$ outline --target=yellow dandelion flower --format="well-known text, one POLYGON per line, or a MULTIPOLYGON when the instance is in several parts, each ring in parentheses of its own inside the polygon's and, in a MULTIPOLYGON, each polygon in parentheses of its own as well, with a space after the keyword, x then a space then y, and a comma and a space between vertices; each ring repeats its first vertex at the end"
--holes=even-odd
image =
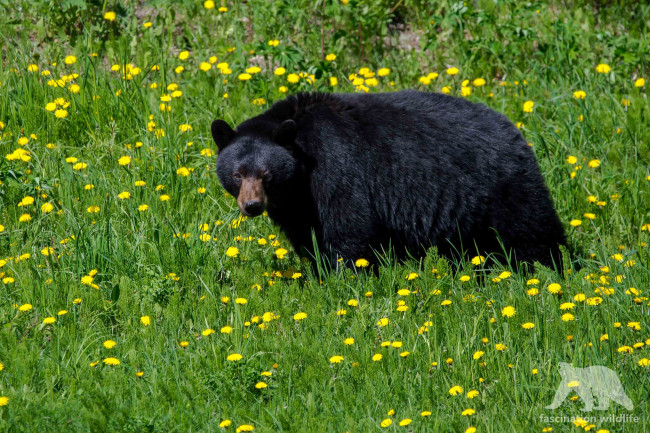
POLYGON ((586 92, 585 92, 582 90, 578 90, 573 92, 573 97, 576 99, 580 99, 584 100, 586 97, 586 92))
POLYGON ((190 175, 190 172, 188 168, 184 167, 180 167, 180 168, 176 170, 176 174, 183 177, 186 177, 190 175))
POLYGON ((476 256, 472 258, 471 261, 472 264, 477 266, 485 262, 485 257, 483 256, 476 256))
POLYGON ((388 325, 390 321, 388 318, 381 318, 377 323, 378 326, 380 327, 384 327, 388 325))
POLYGON ((358 267, 365 267, 369 266, 369 264, 368 260, 362 258, 355 261, 355 266, 358 267))
POLYGON ((463 388, 461 386, 457 385, 454 385, 456 386, 452 386, 449 390, 449 394, 452 396, 454 396, 458 395, 463 392, 463 388))
POLYGON ((599 73, 604 73, 602 74, 608 73, 611 71, 611 67, 609 65, 605 64, 599 64, 598 66, 597 64, 596 71, 599 73))
POLYGON ((501 313, 503 317, 513 317, 516 313, 516 311, 514 307, 510 306, 505 306, 507 307, 503 308, 501 313))
POLYGON ((232 362, 236 362, 242 359, 244 357, 240 354, 238 353, 235 353, 231 354, 226 358, 227 360, 232 362))

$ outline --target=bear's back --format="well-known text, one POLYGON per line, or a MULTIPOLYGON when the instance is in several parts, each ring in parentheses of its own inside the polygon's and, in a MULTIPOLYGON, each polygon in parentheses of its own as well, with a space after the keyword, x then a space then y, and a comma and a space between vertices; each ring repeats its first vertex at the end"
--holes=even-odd
POLYGON ((503 115, 481 104, 442 94, 408 90, 396 92, 369 94, 331 94, 311 93, 292 96, 277 104, 268 112, 281 119, 290 117, 296 118, 301 126, 303 144, 315 157, 344 154, 348 156, 358 154, 372 165, 376 162, 417 165, 418 161, 429 162, 416 156, 423 154, 437 154, 439 158, 447 162, 455 161, 465 172, 475 168, 490 169, 489 163, 496 158, 535 159, 517 128, 503 115))
MULTIPOLYGON (((390 93, 321 95, 305 104, 308 120, 302 135, 302 142, 315 156, 318 162, 312 177, 312 188, 322 202, 334 205, 359 199, 366 202, 356 205, 377 218, 387 237, 406 245, 425 239, 435 240, 439 236, 449 237, 459 229, 458 222, 462 223, 461 231, 468 231, 479 224, 504 184, 523 178, 541 179, 534 154, 515 126, 504 116, 485 106, 447 95, 414 91, 401 91, 390 93)), ((310 96, 305 95, 296 102, 307 102, 310 96)))

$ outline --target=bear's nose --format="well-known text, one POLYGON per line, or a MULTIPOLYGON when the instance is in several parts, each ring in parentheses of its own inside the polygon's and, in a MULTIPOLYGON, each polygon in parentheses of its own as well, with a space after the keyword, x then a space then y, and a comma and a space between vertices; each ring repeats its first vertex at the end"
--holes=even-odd
POLYGON ((263 210, 263 206, 261 201, 248 201, 247 203, 246 201, 244 208, 246 212, 247 213, 251 216, 256 216, 261 214, 263 210))

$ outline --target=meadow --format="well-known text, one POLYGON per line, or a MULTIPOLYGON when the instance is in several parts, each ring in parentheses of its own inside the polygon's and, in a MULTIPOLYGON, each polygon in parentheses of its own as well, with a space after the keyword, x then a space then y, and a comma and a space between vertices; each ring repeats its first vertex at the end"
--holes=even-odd
POLYGON ((425 432, 638 432, 650 430, 650 330, 648 325, 650 277, 650 135, 647 93, 650 76, 650 6, 645 2, 533 1, 315 0, 198 1, 0 0, 0 333, 0 432, 111 432, 425 432), (267 109, 275 101, 299 91, 348 92, 388 92, 408 88, 447 93, 488 105, 516 122, 535 152, 569 239, 563 275, 540 266, 527 275, 505 264, 488 267, 480 257, 452 264, 431 250, 424 259, 398 263, 387 258, 376 273, 364 267, 363 257, 353 266, 318 275, 266 217, 242 219, 235 200, 220 186, 215 173, 216 151, 208 126, 219 117, 234 125, 267 109), (583 412, 585 402, 573 391, 559 409, 547 410, 560 383, 559 362, 581 367, 604 366, 614 370, 635 408, 631 411, 613 402, 607 411, 583 412))

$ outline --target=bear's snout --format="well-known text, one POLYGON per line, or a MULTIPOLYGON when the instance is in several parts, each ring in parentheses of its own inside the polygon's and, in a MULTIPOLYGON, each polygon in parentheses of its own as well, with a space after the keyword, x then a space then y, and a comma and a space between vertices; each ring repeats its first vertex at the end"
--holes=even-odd
POLYGON ((262 179, 256 178, 243 178, 237 201, 242 214, 249 217, 254 217, 260 215, 266 209, 267 198, 263 188, 263 183, 262 179))
POLYGON ((258 201, 248 201, 247 203, 246 201, 244 208, 247 214, 250 214, 247 216, 252 216, 252 217, 260 215, 263 212, 264 208, 262 202, 258 201))

